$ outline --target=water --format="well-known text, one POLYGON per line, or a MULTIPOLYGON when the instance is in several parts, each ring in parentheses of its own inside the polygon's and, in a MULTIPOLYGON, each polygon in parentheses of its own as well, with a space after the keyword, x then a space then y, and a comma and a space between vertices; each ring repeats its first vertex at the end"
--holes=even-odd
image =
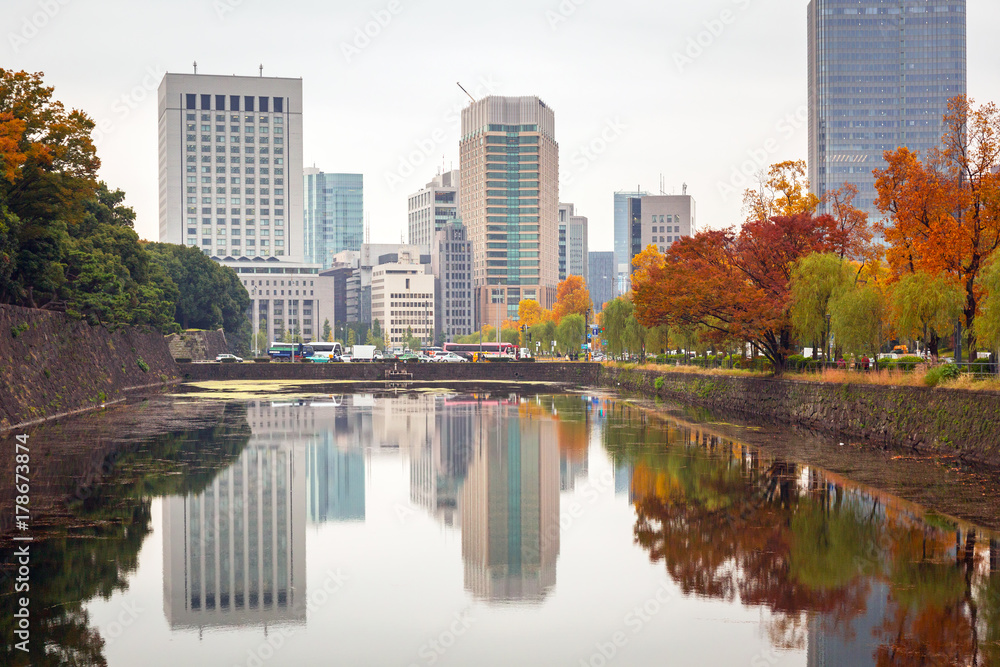
MULTIPOLYGON (((498 394, 294 395, 221 402, 187 396, 153 402, 140 420, 149 427, 168 414, 162 435, 140 435, 115 422, 118 439, 132 443, 69 507, 67 519, 45 528, 53 538, 34 545, 32 607, 47 629, 35 628, 33 664, 184 665, 752 665, 998 664, 1000 660, 1000 578, 996 534, 786 457, 781 445, 758 447, 773 436, 745 429, 746 438, 728 437, 737 426, 706 423, 711 417, 678 411, 662 418, 612 396, 498 394)), ((110 430, 98 417, 31 436, 73 438, 110 430)), ((930 487, 938 475, 933 465, 924 470, 930 487)))

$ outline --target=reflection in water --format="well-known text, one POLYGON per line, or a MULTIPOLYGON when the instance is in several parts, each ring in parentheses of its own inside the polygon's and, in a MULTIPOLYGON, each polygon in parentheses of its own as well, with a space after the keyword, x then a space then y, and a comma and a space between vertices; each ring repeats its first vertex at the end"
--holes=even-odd
POLYGON ((475 449, 461 496, 462 552, 465 565, 465 587, 478 598, 495 601, 543 599, 556 582, 556 561, 559 551, 559 457, 556 443, 554 422, 530 411, 520 416, 515 397, 511 403, 483 404, 476 424, 475 449))
POLYGON ((260 400, 247 407, 252 434, 247 446, 234 464, 219 473, 209 487, 200 493, 168 497, 163 503, 164 613, 172 629, 213 626, 254 625, 305 620, 305 492, 304 440, 314 431, 318 412, 300 403, 272 403, 260 400))
POLYGON ((808 665, 876 665, 995 664, 998 659, 997 628, 1000 606, 995 540, 985 541, 981 531, 919 508, 897 498, 852 483, 836 475, 768 456, 765 452, 709 432, 704 426, 651 419, 619 404, 608 405, 615 418, 604 432, 605 443, 617 464, 628 462, 633 468, 631 488, 636 512, 635 537, 655 561, 661 561, 685 593, 767 608, 772 612, 765 628, 776 648, 807 648, 808 665))

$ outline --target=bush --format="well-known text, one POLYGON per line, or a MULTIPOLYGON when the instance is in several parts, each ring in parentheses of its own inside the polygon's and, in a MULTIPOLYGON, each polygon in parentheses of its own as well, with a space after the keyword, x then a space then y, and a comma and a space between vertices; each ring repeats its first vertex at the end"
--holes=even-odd
POLYGON ((13 338, 17 338, 20 334, 28 330, 29 326, 27 323, 21 323, 11 327, 10 331, 13 338))
POLYGON ((654 385, 657 390, 663 389, 662 388, 664 384, 664 379, 661 377, 657 377, 654 382, 654 385))
POLYGON ((141 358, 137 358, 137 364, 138 366, 144 373, 149 371, 149 367, 147 363, 141 358))
POLYGON ((272 360, 271 359, 270 357, 256 357, 252 359, 254 363, 268 363, 272 360))
POLYGON ((954 364, 944 364, 930 369, 927 373, 924 380, 926 385, 933 388, 943 381, 956 379, 960 376, 961 372, 958 366, 954 364))
POLYGON ((896 361, 896 366, 897 368, 906 372, 913 372, 917 366, 923 363, 924 360, 918 356, 905 356, 896 361))
POLYGON ((236 359, 232 357, 226 357, 221 360, 221 363, 236 363, 236 359))

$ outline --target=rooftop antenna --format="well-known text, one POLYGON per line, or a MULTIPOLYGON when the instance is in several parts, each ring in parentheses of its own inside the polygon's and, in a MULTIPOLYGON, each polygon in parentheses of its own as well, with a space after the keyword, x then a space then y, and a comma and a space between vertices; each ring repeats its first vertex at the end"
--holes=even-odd
POLYGON ((459 88, 468 96, 469 96, 470 100, 474 103, 476 102, 475 98, 462 86, 460 82, 456 82, 459 88))
POLYGON ((259 66, 259 76, 261 77, 263 76, 262 71, 263 73, 263 66, 261 63, 259 66))
POLYGON ((193 64, 194 70, 194 74, 197 74, 197 61, 194 61, 193 64))
POLYGON ((682 193, 683 195, 687 195, 687 189, 688 187, 686 183, 683 183, 682 186, 682 193))
POLYGON ((660 175, 660 195, 665 195, 665 182, 662 173, 660 175))

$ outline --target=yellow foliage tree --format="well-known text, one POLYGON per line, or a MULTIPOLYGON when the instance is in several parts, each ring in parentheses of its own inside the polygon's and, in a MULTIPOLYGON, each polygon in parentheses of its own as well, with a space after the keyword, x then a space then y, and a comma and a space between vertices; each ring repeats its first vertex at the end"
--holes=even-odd
POLYGON ((814 213, 820 203, 818 198, 810 192, 810 186, 806 173, 806 162, 802 160, 781 162, 772 165, 766 173, 760 172, 758 176, 759 186, 757 190, 747 189, 744 194, 744 213, 748 222, 765 221, 775 216, 792 216, 802 213, 814 213))
POLYGON ((536 300, 523 300, 519 302, 518 311, 518 324, 530 327, 542 322, 552 319, 552 312, 544 309, 536 300))

